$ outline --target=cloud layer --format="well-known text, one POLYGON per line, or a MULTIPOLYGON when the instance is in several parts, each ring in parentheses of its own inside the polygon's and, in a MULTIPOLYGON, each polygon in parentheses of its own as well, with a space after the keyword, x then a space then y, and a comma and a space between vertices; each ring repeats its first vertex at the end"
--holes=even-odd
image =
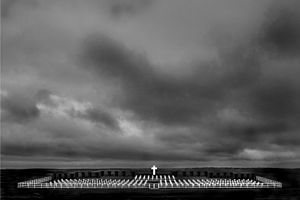
POLYGON ((217 1, 191 1, 187 3, 180 1, 78 1, 17 1, 2 1, 2 77, 1 100, 2 158, 5 167, 53 166, 58 167, 75 166, 145 166, 153 161, 165 166, 217 166, 277 166, 292 167, 299 166, 299 128, 300 110, 299 66, 300 54, 299 4, 296 0, 286 3, 274 1, 262 1, 259 5, 248 1, 227 0, 225 5, 217 1))

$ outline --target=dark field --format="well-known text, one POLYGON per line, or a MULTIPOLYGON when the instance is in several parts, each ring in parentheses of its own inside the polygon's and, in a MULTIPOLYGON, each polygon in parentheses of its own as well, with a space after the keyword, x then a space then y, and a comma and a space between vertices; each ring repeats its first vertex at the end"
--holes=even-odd
POLYGON ((48 173, 55 172, 55 170, 45 169, 8 170, 1 170, 1 199, 81 199, 124 199, 128 200, 133 199, 170 199, 174 200, 187 199, 240 199, 244 200, 253 199, 283 199, 300 200, 300 169, 267 169, 257 168, 255 169, 247 169, 247 171, 253 171, 258 175, 274 179, 280 181, 283 185, 282 189, 247 190, 182 190, 178 191, 154 190, 142 190, 126 192, 118 190, 102 191, 90 189, 90 190, 82 189, 84 190, 56 190, 50 189, 46 190, 38 189, 34 190, 28 189, 17 189, 17 182, 44 176, 48 173))

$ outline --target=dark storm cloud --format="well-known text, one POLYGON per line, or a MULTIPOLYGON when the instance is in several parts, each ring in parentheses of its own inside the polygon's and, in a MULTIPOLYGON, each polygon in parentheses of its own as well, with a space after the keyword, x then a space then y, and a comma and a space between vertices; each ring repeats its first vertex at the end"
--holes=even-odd
POLYGON ((114 118, 108 113, 95 108, 90 108, 85 111, 87 112, 81 113, 73 113, 72 111, 72 115, 76 117, 82 118, 92 122, 105 124, 106 125, 109 127, 116 129, 120 128, 119 127, 118 123, 115 118, 114 118))
POLYGON ((286 122, 266 120, 259 122, 262 124, 240 124, 236 123, 230 124, 225 124, 224 126, 220 126, 220 132, 223 131, 225 136, 234 137, 235 137, 240 140, 245 140, 249 142, 259 142, 261 139, 260 135, 261 136, 267 136, 274 137, 279 134, 279 135, 285 132, 286 131, 290 130, 289 124, 286 122))
POLYGON ((280 137, 277 137, 271 138, 271 142, 278 145, 283 146, 289 146, 291 148, 299 146, 300 140, 300 138, 298 136, 298 130, 296 130, 298 129, 294 130, 294 132, 288 134, 290 136, 288 137, 287 138, 287 134, 284 134, 280 135, 280 137))
POLYGON ((148 77, 152 77, 153 72, 149 66, 146 60, 141 56, 132 51, 130 51, 123 45, 107 36, 103 35, 92 35, 85 40, 83 44, 85 52, 82 56, 83 61, 89 65, 84 67, 90 67, 98 73, 103 76, 109 76, 110 79, 115 77, 125 82, 146 82, 148 77))
POLYGON ((11 8, 16 1, 17 0, 4 0, 2 1, 1 2, 1 17, 7 17, 9 14, 9 12, 11 8))
MULTIPOLYGON (((244 72, 240 71, 241 66, 235 62, 236 66, 233 66, 230 72, 223 71, 218 73, 217 69, 219 66, 214 62, 202 62, 194 64, 195 73, 191 76, 187 78, 174 77, 170 75, 165 75, 160 73, 149 63, 145 57, 134 52, 118 42, 105 36, 93 36, 84 41, 83 66, 97 72, 102 78, 107 79, 121 81, 125 90, 124 96, 119 98, 125 100, 120 104, 133 110, 142 117, 159 121, 163 123, 178 123, 198 120, 201 116, 215 107, 216 102, 221 100, 226 94, 226 90, 233 86, 241 85, 241 82, 246 82, 246 78, 254 75, 251 69, 244 72), (241 72, 244 78, 240 78, 241 72), (237 73, 234 68, 238 69, 237 73)), ((249 58, 240 58, 237 60, 245 59, 249 62, 249 58)), ((255 65, 250 67, 256 68, 255 65)), ((253 80, 250 77, 249 81, 253 80)))
POLYGON ((134 161, 136 160, 145 161, 152 160, 161 161, 192 160, 206 160, 206 158, 203 158, 199 155, 188 152, 157 152, 152 149, 141 148, 138 152, 135 146, 124 146, 121 144, 117 144, 119 148, 116 148, 114 143, 108 146, 106 145, 100 145, 95 143, 91 143, 87 144, 83 143, 79 145, 76 143, 66 143, 62 144, 58 143, 33 143, 29 145, 22 142, 18 144, 10 143, 6 143, 1 147, 3 155, 12 156, 28 156, 32 157, 41 156, 57 156, 58 158, 75 159, 117 159, 134 161))
POLYGON ((136 53, 117 41, 102 35, 98 36, 93 35, 84 41, 83 56, 83 66, 92 70, 105 79, 116 81, 121 81, 124 91, 120 97, 120 106, 135 111, 140 117, 168 124, 172 124, 177 123, 181 124, 199 122, 202 117, 209 113, 213 113, 222 107, 233 90, 238 96, 250 90, 253 84, 259 80, 261 71, 260 70, 259 56, 254 51, 253 47, 248 43, 239 45, 232 49, 220 50, 221 63, 214 61, 208 61, 192 62, 192 67, 188 66, 193 71, 192 75, 185 77, 179 77, 161 73, 152 65, 148 61, 145 56, 136 53))
POLYGON ((1 100, 1 120, 5 121, 21 123, 29 121, 38 117, 40 113, 37 107, 36 108, 36 103, 34 99, 27 98, 21 95, 16 94, 12 94, 14 95, 3 96, 1 100))
POLYGON ((1 17, 6 18, 10 17, 12 15, 9 13, 13 13, 12 10, 13 8, 14 10, 14 6, 20 4, 32 6, 36 6, 38 3, 38 1, 34 0, 29 0, 25 1, 19 0, 2 0, 1 3, 1 17))
POLYGON ((273 6, 266 14, 266 20, 263 25, 262 30, 261 37, 259 41, 262 45, 265 48, 272 54, 276 56, 299 56, 300 48, 300 15, 298 9, 300 5, 298 1, 292 1, 288 4, 282 3, 277 3, 280 5, 273 6))
POLYGON ((145 58, 136 54, 122 45, 115 41, 106 37, 100 36, 100 37, 89 39, 94 42, 86 43, 84 56, 89 66, 104 78, 108 76, 113 79, 121 80, 127 96, 124 104, 134 110, 143 117, 149 117, 167 123, 177 123, 192 120, 201 117, 202 114, 213 111, 218 103, 222 103, 224 98, 234 89, 238 96, 242 95, 248 91, 248 97, 254 108, 264 116, 269 117, 281 117, 288 116, 299 113, 297 99, 298 99, 297 86, 291 85, 287 79, 283 83, 279 80, 260 80, 260 65, 256 54, 251 52, 254 47, 248 46, 235 49, 222 55, 222 64, 220 67, 216 62, 196 64, 193 75, 187 79, 183 79, 157 73, 145 58), (226 69, 218 70, 221 66, 226 69))
POLYGON ((153 0, 113 0, 109 1, 109 7, 111 14, 115 17, 121 17, 123 16, 136 14, 142 12, 148 8, 153 2, 153 0))
POLYGON ((243 149, 243 145, 241 144, 236 143, 233 145, 232 146, 233 142, 232 140, 230 143, 216 143, 212 142, 208 145, 202 150, 206 155, 215 156, 229 156, 229 157, 236 154, 242 149, 243 149))
POLYGON ((275 118, 275 119, 290 120, 295 117, 299 117, 300 108, 299 101, 299 87, 291 83, 287 80, 282 81, 274 79, 270 81, 266 81, 266 83, 262 83, 256 88, 251 93, 250 101, 252 100, 253 105, 257 111, 261 113, 264 117, 271 120, 275 118))

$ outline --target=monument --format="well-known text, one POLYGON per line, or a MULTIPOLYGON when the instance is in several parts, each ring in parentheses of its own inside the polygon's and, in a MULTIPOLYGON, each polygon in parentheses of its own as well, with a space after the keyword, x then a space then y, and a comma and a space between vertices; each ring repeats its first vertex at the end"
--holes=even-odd
POLYGON ((152 174, 152 175, 156 175, 156 172, 157 168, 154 164, 151 169, 153 173, 152 174))

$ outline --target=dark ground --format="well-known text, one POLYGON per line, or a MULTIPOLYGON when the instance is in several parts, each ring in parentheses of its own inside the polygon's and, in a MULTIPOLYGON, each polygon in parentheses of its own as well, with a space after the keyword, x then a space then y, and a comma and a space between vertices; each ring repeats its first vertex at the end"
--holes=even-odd
POLYGON ((31 179, 35 177, 40 177, 44 176, 48 173, 54 172, 56 170, 45 169, 1 170, 1 199, 53 199, 57 200, 62 199, 124 199, 128 200, 133 199, 170 199, 174 200, 189 199, 238 199, 247 200, 254 199, 258 200, 269 199, 279 199, 300 200, 300 169, 283 169, 258 168, 254 169, 247 169, 247 171, 253 171, 258 175, 275 179, 283 183, 283 189, 247 190, 240 190, 187 190, 176 191, 156 190, 143 190, 128 192, 114 190, 109 192, 100 193, 99 190, 90 189, 90 190, 85 189, 81 190, 53 190, 49 189, 45 190, 37 189, 18 189, 17 184, 18 182, 31 179))

